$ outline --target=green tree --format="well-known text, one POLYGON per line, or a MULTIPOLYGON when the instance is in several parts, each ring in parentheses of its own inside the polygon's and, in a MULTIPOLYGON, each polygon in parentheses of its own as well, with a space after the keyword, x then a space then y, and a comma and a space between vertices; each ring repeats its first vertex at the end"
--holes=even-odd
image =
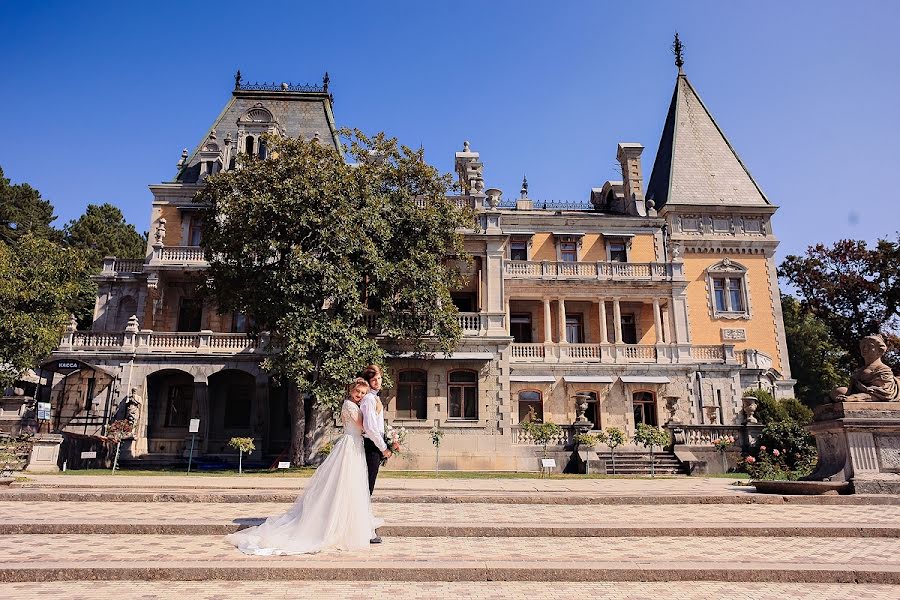
MULTIPOLYGON (((874 248, 869 248, 864 240, 841 240, 829 248, 822 244, 809 247, 803 256, 788 256, 779 267, 779 276, 791 283, 798 291, 802 305, 826 325, 838 347, 847 351, 847 359, 842 366, 845 371, 856 368, 861 359, 857 343, 863 336, 878 332, 884 333, 890 345, 896 349, 900 324, 900 233, 896 241, 880 238, 874 248)), ((884 358, 896 370, 900 364, 896 351, 884 358)))
POLYGON ((459 229, 474 227, 473 217, 446 197, 452 181, 424 161, 423 150, 414 151, 381 134, 369 138, 356 131, 348 133, 351 164, 330 145, 287 138, 269 138, 270 158, 240 157, 240 168, 211 176, 195 200, 203 206, 204 244, 210 265, 205 289, 223 311, 238 310, 253 316, 256 330, 270 332, 279 350, 266 360, 263 367, 294 382, 299 392, 289 404, 292 429, 290 460, 295 465, 303 464, 305 420, 302 397, 309 394, 319 407, 335 408, 343 398, 345 385, 366 363, 382 361, 385 351, 369 334, 366 310, 373 310, 374 326, 393 348, 416 352, 452 351, 462 334, 450 293, 463 280, 449 257, 466 258, 459 229))
POLYGON ((781 300, 783 316, 792 376, 797 382, 794 387, 797 397, 809 406, 814 407, 827 397, 829 392, 842 383, 845 378, 842 366, 848 363, 847 352, 843 350, 834 342, 829 328, 808 309, 804 307, 797 299, 789 295, 782 295, 781 300))
POLYGON ((14 246, 0 241, 0 383, 8 384, 25 370, 33 366, 57 346, 69 315, 77 304, 85 281, 89 279, 89 267, 82 251, 63 247, 58 243, 29 234, 18 238, 14 246))
POLYGON ((56 218, 53 213, 53 207, 49 201, 41 197, 40 192, 25 183, 12 185, 0 167, 0 241, 10 244, 14 243, 23 236, 30 233, 35 237, 56 240, 60 239, 60 232, 50 225, 56 218))
POLYGON ((120 209, 109 203, 105 203, 101 205, 89 204, 84 213, 78 219, 72 220, 64 227, 64 240, 66 245, 87 251, 90 261, 99 268, 105 256, 115 256, 119 258, 141 258, 145 257, 147 240, 146 235, 139 234, 133 225, 127 223, 120 209))
POLYGON ((633 441, 649 449, 650 453, 651 477, 655 476, 655 447, 662 449, 670 443, 670 437, 668 431, 658 427, 647 425, 643 423, 638 423, 633 437, 633 441))

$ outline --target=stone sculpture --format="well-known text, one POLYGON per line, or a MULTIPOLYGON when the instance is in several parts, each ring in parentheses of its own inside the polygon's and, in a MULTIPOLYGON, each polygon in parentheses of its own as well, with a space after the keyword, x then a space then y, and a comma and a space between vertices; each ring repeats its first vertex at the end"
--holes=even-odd
POLYGON ((745 418, 745 422, 748 424, 758 424, 758 419, 754 416, 758 406, 756 397, 750 396, 745 396, 743 399, 743 411, 745 418))
POLYGON ((890 368, 880 360, 888 348, 881 335, 869 335, 860 340, 860 351, 863 357, 865 366, 852 373, 849 387, 837 387, 830 393, 830 400, 834 402, 887 402, 900 401, 900 380, 894 376, 890 368))

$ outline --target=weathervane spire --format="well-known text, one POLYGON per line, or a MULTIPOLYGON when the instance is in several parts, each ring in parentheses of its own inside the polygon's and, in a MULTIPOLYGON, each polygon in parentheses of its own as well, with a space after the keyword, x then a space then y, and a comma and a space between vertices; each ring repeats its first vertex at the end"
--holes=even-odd
POLYGON ((680 39, 677 30, 675 33, 674 42, 672 46, 672 49, 675 56, 675 64, 678 68, 679 72, 679 76, 684 74, 683 68, 684 62, 683 53, 684 47, 680 39))

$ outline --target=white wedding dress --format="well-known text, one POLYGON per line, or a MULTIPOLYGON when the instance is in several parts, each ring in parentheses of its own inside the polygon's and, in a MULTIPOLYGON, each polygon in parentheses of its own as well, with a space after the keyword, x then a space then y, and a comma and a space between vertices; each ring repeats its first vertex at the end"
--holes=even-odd
POLYGON ((282 515, 270 517, 260 525, 239 531, 226 538, 243 553, 259 555, 287 555, 313 553, 328 549, 359 550, 368 547, 377 527, 381 527, 383 520, 373 517, 368 486, 368 475, 364 451, 359 406, 349 400, 345 400, 341 413, 344 433, 334 446, 332 451, 310 479, 305 491, 297 500, 291 509, 282 515))

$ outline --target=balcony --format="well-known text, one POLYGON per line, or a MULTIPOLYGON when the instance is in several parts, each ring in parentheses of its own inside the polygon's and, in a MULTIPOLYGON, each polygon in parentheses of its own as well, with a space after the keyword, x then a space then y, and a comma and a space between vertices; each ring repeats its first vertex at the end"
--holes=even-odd
POLYGON ((519 261, 505 260, 504 265, 504 278, 511 279, 564 280, 637 281, 667 281, 684 279, 683 264, 679 262, 670 263, 578 262, 534 261, 519 261))
MULTIPOLYGON (((706 364, 726 364, 750 368, 760 368, 756 365, 765 364, 767 356, 755 350, 734 351, 734 345, 634 344, 607 344, 512 343, 511 348, 510 361, 516 363, 593 363, 616 364, 679 364, 683 363, 706 364)), ((771 358, 767 362, 771 367, 771 358)))
POLYGON ((155 245, 151 257, 150 264, 156 266, 180 266, 205 268, 209 265, 204 256, 204 248, 197 246, 167 246, 155 245))
POLYGON ((141 273, 144 268, 144 259, 124 259, 113 257, 104 257, 101 275, 106 277, 120 275, 125 275, 137 273, 141 273))
MULTIPOLYGON (((464 337, 477 337, 490 335, 507 336, 505 325, 505 315, 501 313, 461 312, 456 316, 464 337)), ((380 333, 377 322, 377 313, 367 312, 363 317, 370 334, 376 335, 380 333)))
POLYGON ((66 354, 82 352, 124 352, 144 355, 149 354, 185 353, 219 355, 258 354, 267 351, 268 337, 265 333, 255 337, 242 333, 215 333, 211 331, 189 332, 155 332, 151 330, 124 332, 67 331, 63 336, 58 351, 66 354))

